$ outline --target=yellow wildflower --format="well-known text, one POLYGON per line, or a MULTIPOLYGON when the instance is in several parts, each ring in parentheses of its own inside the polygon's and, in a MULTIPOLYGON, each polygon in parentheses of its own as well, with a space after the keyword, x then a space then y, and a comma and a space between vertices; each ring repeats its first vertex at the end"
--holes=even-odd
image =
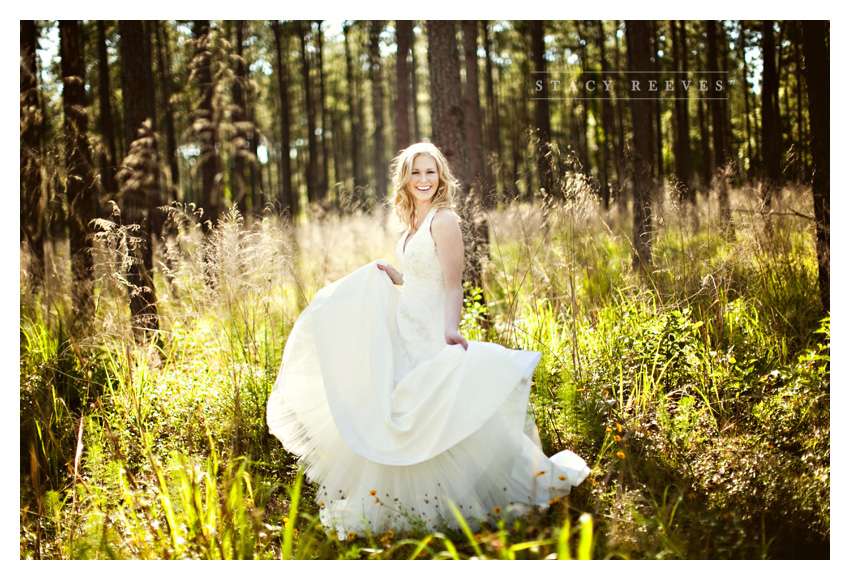
POLYGON ((493 512, 497 515, 501 513, 501 509, 499 506, 495 506, 493 512))
POLYGON ((622 425, 618 423, 615 425, 617 426, 617 430, 620 432, 622 432, 622 425))
POLYGON ((546 473, 545 469, 544 471, 541 471, 536 474, 537 477, 538 475, 538 477, 546 473))
POLYGON ((615 441, 619 442, 620 440, 621 442, 621 437, 619 435, 615 435, 614 437, 615 441))
POLYGON ((371 496, 375 496, 377 493, 377 491, 375 490, 371 490, 370 493, 371 496))
POLYGON ((563 481, 567 480, 567 477, 563 476, 559 476, 559 480, 563 481))
POLYGON ((621 451, 618 451, 616 455, 620 458, 625 458, 625 454, 621 451))
POLYGON ((348 539, 349 541, 353 541, 355 539, 355 535, 353 532, 349 532, 348 535, 348 539))

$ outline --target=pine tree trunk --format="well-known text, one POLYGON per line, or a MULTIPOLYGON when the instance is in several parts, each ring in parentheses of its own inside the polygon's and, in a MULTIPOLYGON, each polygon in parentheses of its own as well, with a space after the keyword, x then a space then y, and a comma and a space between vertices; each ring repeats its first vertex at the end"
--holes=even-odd
POLYGON ((159 191, 159 163, 152 110, 148 89, 152 82, 149 59, 150 51, 145 48, 146 38, 145 26, 142 21, 121 21, 119 23, 123 102, 124 106, 125 140, 128 153, 123 162, 118 177, 121 184, 120 201, 123 223, 128 224, 139 224, 140 228, 135 234, 140 241, 129 248, 133 259, 127 273, 127 279, 129 283, 130 307, 133 329, 138 342, 146 344, 158 327, 157 311, 152 264, 152 245, 151 224, 159 191))
POLYGON ((352 136, 350 140, 352 165, 353 183, 355 197, 362 205, 365 201, 365 194, 364 190, 366 183, 364 173, 363 150, 362 152, 363 128, 360 122, 359 91, 357 76, 351 52, 351 45, 352 25, 347 23, 344 27, 344 35, 348 92, 348 112, 351 125, 352 136))
POLYGON ((321 123, 320 139, 321 143, 321 170, 318 175, 319 179, 319 189, 322 199, 327 199, 331 188, 330 175, 331 156, 330 147, 330 141, 327 136, 329 123, 326 109, 327 105, 325 85, 324 56, 324 37, 321 25, 323 21, 317 21, 317 45, 316 49, 317 59, 317 66, 319 74, 319 119, 321 123))
POLYGON ((551 131, 548 96, 548 79, 544 73, 546 72, 543 20, 531 20, 529 24, 532 57, 534 70, 537 74, 532 77, 537 81, 542 81, 540 84, 541 90, 535 92, 535 122, 534 126, 537 157, 537 169, 540 187, 551 195, 558 195, 555 189, 551 167, 547 155, 551 138, 551 131))
MULTIPOLYGON (((586 174, 590 174, 591 168, 589 156, 588 133, 588 112, 589 102, 587 98, 586 84, 581 82, 579 88, 579 94, 581 98, 579 125, 578 129, 579 137, 577 141, 580 161, 582 165, 582 172, 586 174)), ((583 73, 589 70, 586 47, 586 42, 580 43, 579 47, 580 65, 583 73)), ((580 41, 585 40, 585 37, 582 22, 577 20, 575 24, 580 41)))
MULTIPOLYGON (((492 188, 497 188, 496 176, 490 158, 494 159, 501 166, 502 157, 500 135, 500 119, 494 86, 493 53, 492 39, 487 21, 481 21, 486 53, 486 75, 485 80, 487 107, 487 141, 485 149, 488 156, 486 161, 488 174, 492 176, 492 188)), ((496 195, 489 195, 484 197, 485 208, 492 209, 495 205, 496 195)))
POLYGON ((410 68, 411 76, 412 98, 413 141, 421 142, 423 138, 418 102, 418 82, 416 48, 416 36, 414 33, 411 37, 410 49, 411 57, 411 64, 410 68))
POLYGON ((477 22, 472 20, 465 20, 461 23, 463 34, 465 70, 466 74, 466 82, 463 93, 465 127, 469 165, 470 184, 474 189, 474 193, 481 204, 491 193, 491 186, 485 170, 482 129, 482 118, 479 98, 477 22))
POLYGON ((475 287, 483 288, 483 271, 482 260, 488 256, 487 222, 476 201, 470 194, 467 151, 464 133, 464 113, 462 105, 460 82, 460 67, 455 22, 442 20, 427 22, 429 67, 431 80, 431 114, 433 133, 433 143, 442 151, 460 184, 460 205, 462 217, 464 221, 465 261, 464 279, 475 287))
POLYGON ((808 94, 813 175, 812 187, 816 228, 816 247, 818 259, 818 276, 821 301, 824 313, 830 313, 830 114, 830 61, 828 44, 829 21, 802 20, 804 69, 808 94))
POLYGON ((245 26, 245 20, 236 20, 235 25, 235 32, 236 36, 234 44, 235 56, 233 67, 234 75, 232 89, 233 108, 231 113, 231 117, 234 125, 234 135, 233 146, 234 150, 232 186, 232 199, 243 218, 248 219, 248 200, 250 196, 247 190, 245 175, 245 160, 249 150, 248 132, 245 127, 247 119, 246 110, 245 91, 247 84, 243 54, 243 49, 245 26))
MULTIPOLYGON (((710 103, 714 157, 713 170, 722 226, 726 232, 731 225, 731 213, 728 196, 728 189, 726 165, 728 161, 728 152, 726 140, 726 130, 723 112, 723 101, 718 99, 719 93, 714 92, 714 86, 717 79, 726 80, 720 75, 710 75, 709 80, 710 86, 708 94, 712 95, 710 103)), ((717 40, 716 21, 709 19, 706 23, 708 50, 708 71, 718 71, 719 67, 717 51, 717 40)))
MULTIPOLYGON (((624 102, 628 99, 622 98, 617 98, 615 102, 616 120, 616 144, 614 150, 614 157, 617 175, 617 192, 616 196, 619 203, 620 208, 625 211, 626 207, 627 197, 624 193, 624 185, 626 177, 625 158, 626 147, 624 115, 624 102)), ((625 70, 621 62, 621 53, 619 39, 616 33, 618 29, 616 19, 615 22, 615 32, 614 36, 615 46, 615 64, 616 70, 625 70)))
MULTIPOLYGON (((159 82, 162 88, 163 108, 165 122, 166 156, 168 160, 170 171, 169 181, 172 192, 179 187, 179 167, 175 134, 174 115, 174 107, 172 101, 171 82, 171 60, 169 48, 169 41, 168 26, 163 26, 161 22, 157 21, 155 27, 159 76, 159 82)), ((168 201, 174 201, 176 198, 174 194, 170 192, 168 201)))
POLYGON ((88 139, 88 119, 82 39, 79 22, 61 20, 60 25, 60 43, 61 71, 63 82, 63 102, 65 146, 64 150, 67 175, 67 195, 70 247, 73 287, 73 298, 74 320, 85 323, 93 315, 92 289, 92 258, 88 224, 95 215, 95 176, 88 139))
POLYGON ((20 20, 20 132, 21 136, 20 153, 21 220, 20 225, 20 240, 29 250, 34 261, 32 268, 29 272, 33 292, 39 291, 43 283, 45 263, 44 254, 44 216, 45 206, 42 191, 42 164, 41 141, 42 113, 39 103, 37 61, 36 55, 37 37, 37 28, 34 20, 20 20))
POLYGON ((98 157, 98 163, 101 173, 101 183, 107 196, 113 195, 119 191, 115 177, 116 171, 116 151, 111 102, 111 91, 106 41, 105 22, 99 19, 97 23, 98 37, 98 46, 99 100, 100 107, 99 126, 103 147, 98 157))
MULTIPOLYGON (((679 201, 689 200, 692 204, 696 201, 692 194, 692 171, 690 153, 688 107, 687 95, 682 84, 682 80, 687 80, 684 74, 674 80, 677 80, 674 86, 675 106, 675 154, 676 176, 679 181, 679 201)), ((684 55, 686 59, 686 47, 677 30, 678 26, 675 20, 671 20, 670 25, 673 48, 674 66, 676 71, 684 72, 686 68, 684 55)))
MULTIPOLYGON (((611 158, 610 153, 614 131, 613 110, 610 98, 603 94, 602 101, 602 137, 601 141, 602 161, 600 168, 601 182, 601 195, 606 211, 610 206, 612 196, 609 182, 610 178, 611 158)), ((600 58, 601 71, 609 71, 609 66, 606 58, 605 47, 605 37, 604 22, 600 19, 597 23, 597 41, 600 58)))
POLYGON ((292 180, 293 176, 290 155, 290 105, 288 93, 288 77, 285 52, 288 45, 288 33, 285 37, 280 21, 272 21, 272 29, 275 41, 276 72, 277 76, 280 105, 280 143, 281 147, 280 166, 280 180, 282 184, 279 198, 282 211, 294 222, 297 217, 299 209, 298 194, 294 189, 292 180))
POLYGON ((770 210, 774 194, 779 182, 780 175, 781 155, 780 148, 779 121, 777 116, 778 98, 778 86, 773 28, 773 21, 768 20, 763 23, 762 37, 763 41, 762 108, 762 157, 763 161, 762 180, 762 202, 766 210, 770 210))
MULTIPOLYGON (((659 181, 664 179, 665 174, 663 160, 663 142, 662 119, 662 109, 661 107, 662 101, 659 97, 654 100, 653 115, 655 124, 653 137, 655 145, 654 158, 656 175, 659 181)), ((659 60, 659 45, 657 21, 651 20, 652 49, 652 69, 656 72, 656 76, 661 86, 661 66, 659 60)))
POLYGON ((412 143, 410 128, 411 93, 411 73, 408 58, 411 48, 413 33, 412 20, 396 20, 397 43, 398 47, 396 61, 396 150, 402 150, 412 143))
POLYGON ((310 65, 307 54, 307 36, 309 32, 303 21, 295 21, 296 30, 300 40, 300 45, 302 80, 304 88, 305 112, 307 119, 307 135, 308 149, 307 172, 306 176, 308 200, 311 204, 321 201, 318 180, 318 148, 316 138, 315 105, 310 74, 310 65))
MULTIPOLYGON (((634 187, 633 222, 633 245, 635 249, 633 268, 646 273, 650 271, 652 264, 652 242, 653 230, 652 203, 654 186, 651 178, 652 143, 652 106, 650 101, 637 98, 629 98, 633 124, 633 144, 632 159, 634 187)), ((650 71, 650 30, 648 22, 626 20, 626 36, 630 70, 635 71, 650 71)), ((649 78, 647 74, 634 73, 629 77, 639 81, 641 87, 647 86, 649 78)))
POLYGON ((751 171, 753 162, 752 139, 752 134, 750 116, 750 94, 751 90, 748 78, 748 70, 746 61, 745 40, 745 30, 742 20, 739 23, 739 57, 742 63, 742 84, 744 97, 746 128, 747 154, 748 166, 746 169, 746 182, 749 183, 751 179, 751 171))
POLYGON ((383 88, 382 81, 383 77, 379 45, 379 36, 383 26, 383 21, 371 21, 369 38, 371 75, 372 87, 372 100, 375 131, 373 157, 373 167, 375 179, 375 202, 377 206, 382 206, 386 198, 388 181, 387 172, 387 162, 385 158, 383 88))
POLYGON ((220 168, 220 160, 216 150, 216 129, 214 124, 213 103, 214 87, 211 74, 211 53, 209 20, 196 20, 193 29, 195 45, 195 56, 192 63, 194 75, 199 85, 200 100, 194 114, 193 126, 200 145, 199 163, 202 175, 202 206, 206 214, 207 231, 216 226, 222 210, 221 187, 219 178, 220 168))

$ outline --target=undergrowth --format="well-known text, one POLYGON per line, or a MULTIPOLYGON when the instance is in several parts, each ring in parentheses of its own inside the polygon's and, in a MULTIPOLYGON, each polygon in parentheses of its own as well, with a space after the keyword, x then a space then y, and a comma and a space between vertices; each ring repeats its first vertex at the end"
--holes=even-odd
MULTIPOLYGON (((394 262, 395 224, 381 212, 342 217, 328 213, 294 229, 270 214, 246 227, 237 213, 230 213, 206 236, 193 206, 170 208, 175 234, 154 247, 160 334, 149 346, 134 343, 120 261, 121 227, 102 224, 95 251, 95 316, 85 323, 70 315, 70 275, 64 268, 67 245, 54 244, 43 289, 32 289, 21 254, 20 558, 379 559, 394 558, 784 558, 829 556, 829 355, 830 324, 819 308, 812 226, 799 217, 781 215, 783 205, 805 212, 809 192, 787 190, 768 229, 761 213, 739 212, 731 237, 718 226, 716 209, 703 199, 696 208, 659 203, 652 270, 646 275, 632 273, 629 217, 622 209, 600 210, 586 186, 576 181, 564 201, 543 199, 490 212, 490 248, 483 290, 468 288, 461 329, 468 338, 542 352, 530 397, 545 452, 573 449, 593 468, 589 478, 558 503, 514 522, 467 530, 340 539, 321 528, 310 482, 302 480, 294 458, 267 432, 264 407, 277 373, 285 341, 297 315, 320 287, 379 256, 394 262)), ((737 190, 732 205, 749 208, 752 191, 737 190)))

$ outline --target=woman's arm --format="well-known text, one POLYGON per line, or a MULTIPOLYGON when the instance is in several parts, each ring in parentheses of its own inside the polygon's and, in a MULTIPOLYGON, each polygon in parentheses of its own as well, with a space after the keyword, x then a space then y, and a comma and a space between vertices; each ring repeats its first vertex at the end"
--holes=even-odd
POLYGON ((459 331, 459 323, 463 301, 462 278, 464 258, 463 254, 464 250, 460 228, 454 215, 448 211, 438 211, 432 221, 431 233, 435 243, 437 255, 443 272, 446 294, 445 317, 445 339, 447 344, 461 344, 465 350, 469 344, 459 331))

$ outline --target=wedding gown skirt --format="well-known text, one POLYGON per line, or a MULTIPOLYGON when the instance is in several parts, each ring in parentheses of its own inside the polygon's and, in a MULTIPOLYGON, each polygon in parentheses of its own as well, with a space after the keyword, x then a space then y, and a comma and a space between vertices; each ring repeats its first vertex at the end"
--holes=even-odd
POLYGON ((568 450, 547 458, 540 449, 533 424, 526 428, 526 414, 531 378, 541 354, 534 352, 510 350, 495 344, 469 341, 468 348, 445 344, 443 334, 445 294, 430 232, 430 214, 421 228, 428 235, 413 235, 405 251, 406 235, 399 243, 399 260, 405 269, 403 292, 398 291, 376 260, 322 289, 297 319, 285 347, 281 368, 268 403, 267 418, 270 429, 306 468, 305 475, 318 486, 316 496, 322 523, 343 537, 350 532, 360 535, 423 527, 459 526, 450 502, 474 528, 480 520, 515 516, 531 505, 547 505, 552 498, 565 496, 590 473, 583 459, 568 450))

